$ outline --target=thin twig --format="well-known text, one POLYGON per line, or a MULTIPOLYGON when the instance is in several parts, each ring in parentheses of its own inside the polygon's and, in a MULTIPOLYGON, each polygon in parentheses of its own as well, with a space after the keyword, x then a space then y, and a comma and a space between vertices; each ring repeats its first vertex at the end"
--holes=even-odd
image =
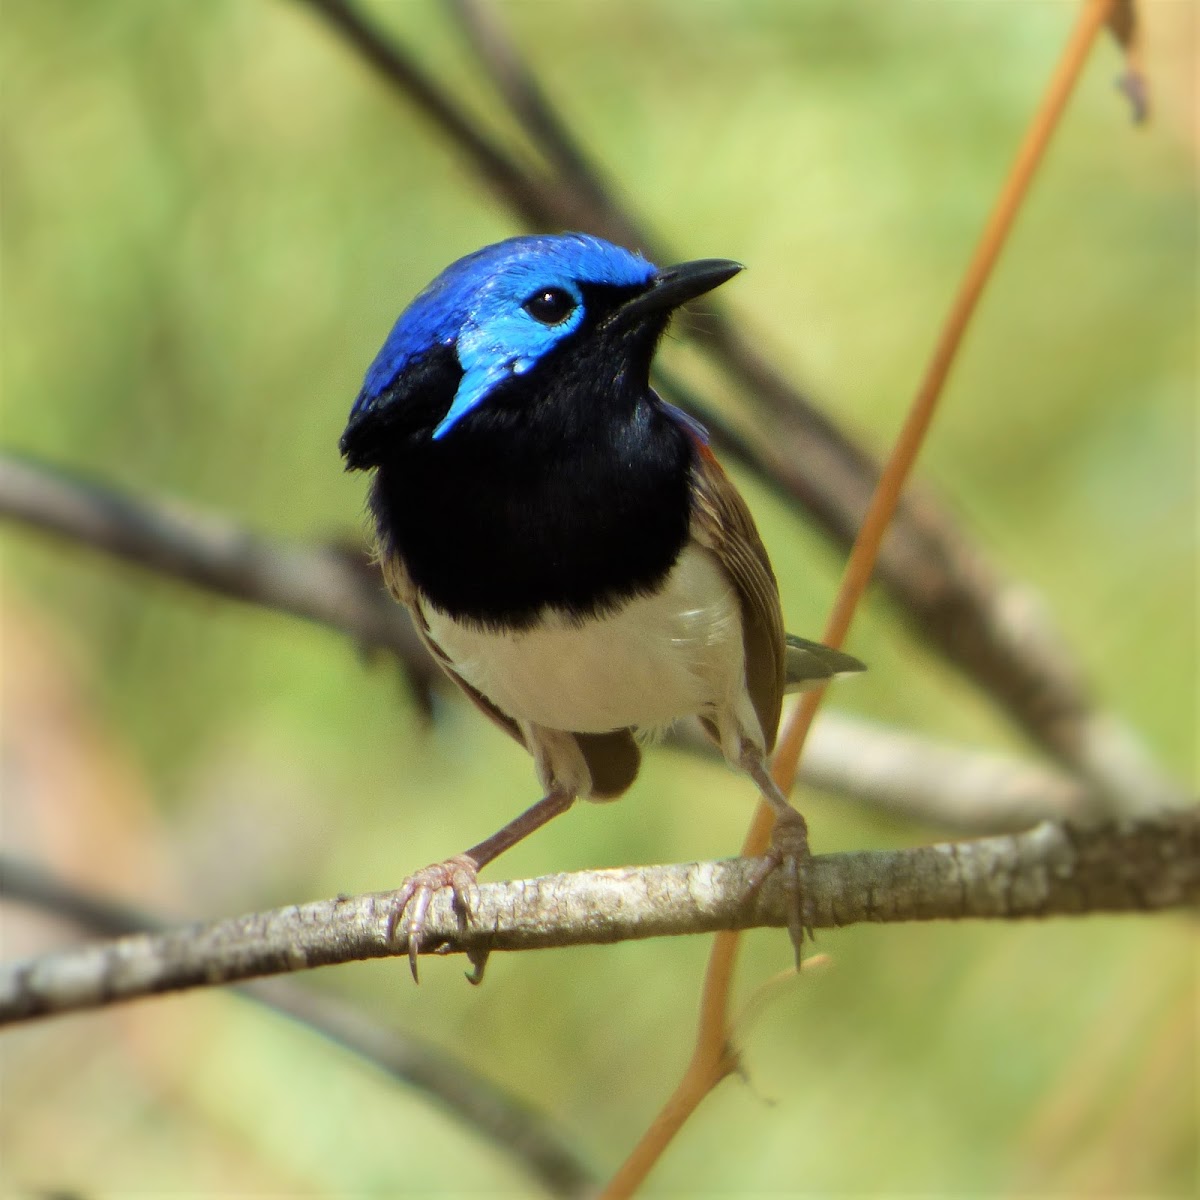
MULTIPOLYGON (((351 551, 283 543, 177 501, 136 496, 0 451, 0 515, 208 591, 307 619, 349 635, 359 644, 395 654, 427 710, 432 692, 454 690, 412 629, 406 613, 382 589, 378 569, 351 551)), ((806 782, 896 815, 928 823, 946 833, 999 832, 1023 828, 1047 818, 1084 820, 1095 807, 1087 790, 1060 771, 1013 757, 976 752, 840 715, 820 724, 803 770, 806 782)), ((682 725, 669 740, 692 752, 712 753, 711 741, 682 725)))
MULTIPOLYGON (((858 923, 976 918, 1001 919, 1153 911, 1193 905, 1200 900, 1200 809, 1080 830, 1047 822, 1026 833, 902 850, 822 856, 813 861, 810 879, 816 927, 829 928, 858 923)), ((386 892, 318 901, 160 933, 137 935, 8 964, 0 968, 0 1025, 148 996, 408 952, 402 925, 390 938, 396 893, 386 892)), ((768 926, 781 927, 787 923, 788 898, 780 880, 770 880, 747 902, 748 883, 757 862, 739 860, 582 872, 479 886, 466 920, 447 891, 437 894, 429 909, 421 951, 468 954, 476 963, 494 951, 543 949, 768 926)))
MULTIPOLYGON (((927 433, 963 339, 1036 172, 1098 34, 1115 0, 1087 0, 1044 96, 1032 120, 969 263, 922 380, 885 467, 846 566, 844 576, 823 634, 826 643, 837 648, 843 644, 872 576, 884 538, 927 433)), ((794 780, 799 756, 825 689, 816 689, 804 697, 779 738, 775 764, 777 780, 787 791, 794 780)))
MULTIPOLYGON (((558 171, 560 177, 572 191, 598 212, 614 212, 610 184, 604 180, 565 124, 519 53, 489 4, 473 0, 447 0, 476 55, 517 119, 536 147, 558 171)), ((626 236, 632 235, 641 245, 646 234, 632 220, 626 220, 626 236)))
POLYGON ((394 39, 383 35, 379 27, 347 0, 302 0, 321 15, 371 66, 400 91, 453 143, 462 148, 490 186, 529 224, 543 227, 549 214, 546 197, 553 184, 537 177, 527 164, 522 164, 483 133, 479 125, 418 64, 394 39))
MULTIPOLYGON (((381 1026, 332 996, 325 996, 285 979, 239 985, 236 992, 293 1020, 432 1099, 444 1110, 511 1157, 553 1196, 582 1197, 594 1184, 594 1176, 541 1113, 454 1059, 446 1051, 413 1036, 381 1026)), ((3 854, 0 858, 0 898, 29 906, 68 921, 96 935, 117 938, 134 933, 162 934, 168 927, 163 921, 132 907, 69 884, 35 865, 3 854)))
MULTIPOLYGON (((834 648, 842 645, 875 568, 884 536, 898 508, 901 492, 922 447, 956 353, 1031 181, 1094 42, 1111 11, 1113 0, 1087 0, 1021 145, 940 334, 926 372, 898 436, 853 547, 822 639, 834 648)), ((715 940, 703 986, 700 1017, 693 1056, 678 1086, 603 1192, 607 1200, 633 1195, 702 1099, 729 1073, 729 1001, 739 942, 736 931, 721 933, 715 940)), ((800 754, 825 690, 821 688, 804 694, 783 724, 772 767, 773 778, 786 795, 794 784, 800 754)), ((748 857, 764 853, 775 821, 770 807, 760 802, 742 849, 748 857)))

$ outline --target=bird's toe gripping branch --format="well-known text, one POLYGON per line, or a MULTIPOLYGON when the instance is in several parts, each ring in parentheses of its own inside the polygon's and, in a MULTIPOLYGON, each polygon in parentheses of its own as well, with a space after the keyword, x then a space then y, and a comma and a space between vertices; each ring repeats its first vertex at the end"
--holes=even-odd
POLYGON ((477 878, 480 865, 469 853, 463 853, 424 868, 409 876, 395 894, 387 931, 389 942, 395 942, 398 931, 402 929, 406 938, 410 967, 414 981, 419 983, 418 959, 429 905, 438 891, 448 888, 453 891, 455 902, 461 913, 469 917, 477 891, 477 878))
POLYGON ((802 945, 805 939, 814 940, 815 911, 807 881, 807 869, 812 857, 809 845, 807 824, 802 814, 789 803, 771 776, 761 756, 753 755, 744 759, 743 766, 758 786, 763 799, 773 810, 775 821, 768 850, 751 877, 748 896, 754 895, 772 873, 779 870, 787 898, 788 931, 794 948, 797 968, 800 967, 802 945))
MULTIPOLYGON (((451 888, 459 912, 464 919, 469 919, 475 906, 478 872, 502 853, 570 807, 575 799, 572 792, 554 788, 550 793, 488 838, 462 853, 413 873, 395 894, 394 906, 388 925, 388 942, 394 942, 397 930, 403 928, 406 937, 410 967, 415 981, 419 982, 418 961, 427 912, 434 895, 445 888, 451 888)), ((468 978, 473 983, 480 983, 487 956, 487 947, 480 947, 470 954, 475 970, 468 978)))
POLYGON ((812 858, 809 846, 805 819, 796 809, 790 808, 777 815, 770 846, 759 867, 751 877, 750 894, 754 893, 772 873, 779 870, 787 898, 788 931, 794 948, 797 968, 800 967, 802 945, 806 937, 812 941, 815 912, 808 883, 808 866, 812 858))

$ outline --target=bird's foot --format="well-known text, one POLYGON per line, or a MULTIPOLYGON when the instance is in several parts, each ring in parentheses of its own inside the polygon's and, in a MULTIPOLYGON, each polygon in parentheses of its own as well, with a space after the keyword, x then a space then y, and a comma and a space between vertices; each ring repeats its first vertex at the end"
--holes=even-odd
POLYGON ((388 942, 394 942, 398 931, 402 929, 406 939, 411 972, 415 982, 419 983, 418 960, 429 905, 437 892, 447 888, 452 890, 455 904, 463 915, 470 916, 477 893, 478 863, 469 854, 458 854, 440 863, 428 866, 411 874, 395 893, 387 930, 388 942))
POLYGON ((805 939, 814 940, 815 912, 807 884, 807 868, 813 857, 809 848, 807 824, 803 816, 789 805, 777 814, 768 850, 751 877, 748 895, 754 895, 772 873, 780 871, 787 902, 788 931, 795 951, 796 967, 800 967, 802 945, 805 939))

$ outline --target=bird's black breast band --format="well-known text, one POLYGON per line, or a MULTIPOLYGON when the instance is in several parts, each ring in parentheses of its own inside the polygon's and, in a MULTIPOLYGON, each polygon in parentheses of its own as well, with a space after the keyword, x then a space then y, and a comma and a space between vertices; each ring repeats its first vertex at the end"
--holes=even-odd
POLYGON ((436 606, 451 615, 496 628, 527 628, 547 606, 583 619, 653 590, 667 575, 687 541, 691 514, 692 441, 643 387, 641 396, 614 406, 589 396, 590 412, 555 413, 556 406, 575 402, 555 393, 535 394, 536 379, 514 381, 525 394, 490 398, 442 440, 395 444, 378 468, 370 499, 382 554, 400 556, 411 579, 436 606), (530 421, 528 404, 544 409, 530 421))

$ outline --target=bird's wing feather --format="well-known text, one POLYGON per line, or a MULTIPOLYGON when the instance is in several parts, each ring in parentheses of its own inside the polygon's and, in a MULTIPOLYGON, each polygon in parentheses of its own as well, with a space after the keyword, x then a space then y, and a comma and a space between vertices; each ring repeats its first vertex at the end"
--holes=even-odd
POLYGON ((747 506, 707 446, 697 439, 694 472, 693 537, 716 554, 735 586, 742 610, 746 684, 765 739, 767 753, 773 748, 781 711, 785 674, 785 637, 777 584, 766 551, 747 506))
POLYGON ((381 559, 382 573, 392 595, 405 606, 421 639, 430 653, 446 673, 485 715, 524 747, 525 741, 518 724, 458 674, 440 646, 432 637, 421 612, 416 588, 399 556, 384 554, 381 559))
MULTIPOLYGON (((406 608, 420 637, 431 654, 445 672, 480 711, 528 751, 532 752, 517 722, 458 674, 449 658, 432 636, 422 615, 415 586, 398 556, 385 554, 381 560, 382 571, 389 590, 406 608)), ((619 729, 601 734, 572 733, 592 776, 592 800, 613 799, 627 791, 639 772, 640 752, 631 729, 619 729)))
POLYGON ((853 656, 820 643, 790 634, 786 634, 786 649, 785 687, 788 692, 808 690, 841 674, 860 672, 866 669, 865 664, 853 656))

